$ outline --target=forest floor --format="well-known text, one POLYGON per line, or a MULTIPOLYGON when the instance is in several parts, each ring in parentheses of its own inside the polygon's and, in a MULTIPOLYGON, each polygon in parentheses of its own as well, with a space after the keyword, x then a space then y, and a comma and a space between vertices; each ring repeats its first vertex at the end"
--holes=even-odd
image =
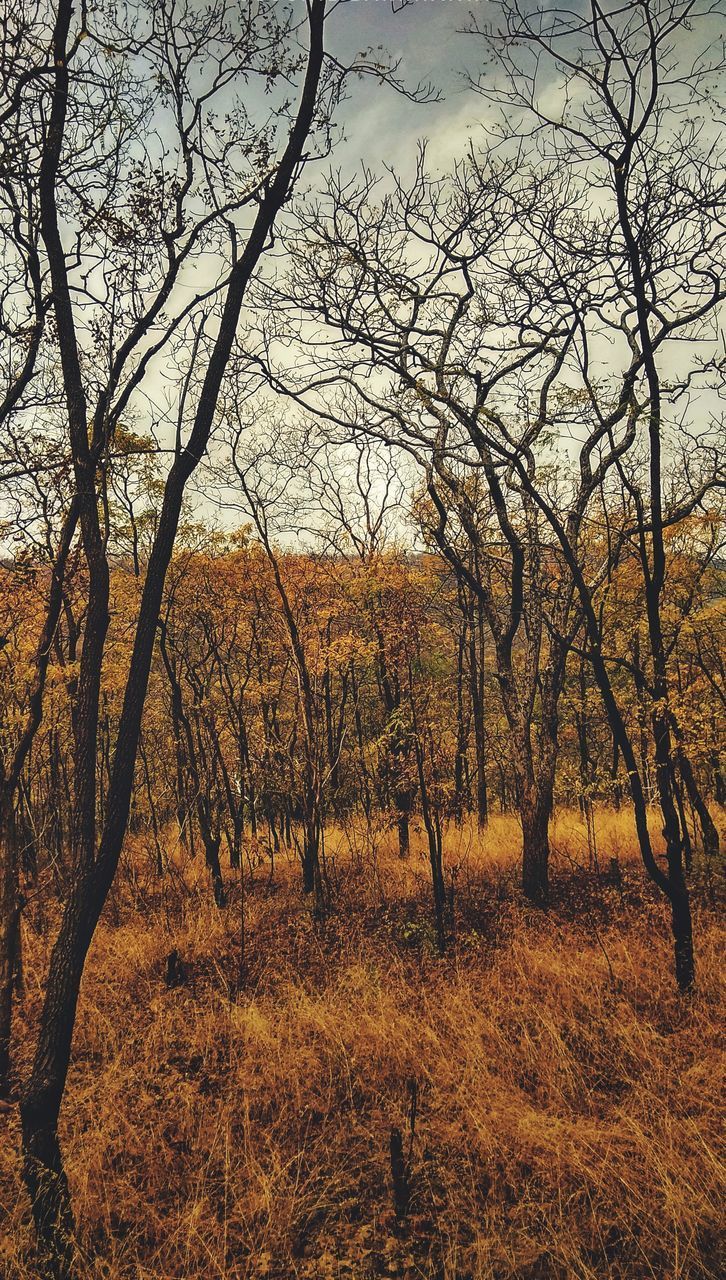
MULTIPOLYGON (((719 952, 722 942, 712 870, 695 868, 693 891, 698 974, 697 994, 684 999, 675 991, 667 910, 645 881, 626 819, 606 812, 597 816, 601 866, 618 856, 623 882, 589 871, 584 830, 576 814, 561 814, 554 833, 553 906, 546 914, 523 905, 516 882, 517 829, 513 819, 495 818, 482 839, 469 827, 446 834, 445 855, 454 886, 454 935, 448 955, 436 954, 423 836, 415 831, 410 859, 401 863, 383 837, 374 856, 363 837, 328 833, 328 861, 334 908, 325 922, 313 922, 292 855, 246 876, 246 981, 238 990, 240 902, 237 886, 226 912, 214 908, 200 857, 182 871, 177 854, 161 883, 150 874, 151 857, 133 841, 93 948, 83 986, 62 1123, 62 1137, 78 1222, 81 1275, 98 1280, 374 1280, 520 1280, 599 1279, 717 1280, 723 1182, 723 1064, 719 952), (391 1130, 402 1133, 404 1172, 396 1217, 392 1184, 391 1130), (177 985, 167 985, 170 952, 180 957, 177 985)), ((28 1208, 20 1177, 17 1108, 0 1116, 0 1272, 5 1280, 35 1280, 28 1208)), ((54 913, 43 928, 31 902, 24 927, 24 985, 15 1052, 20 1077, 28 1067, 54 913)))

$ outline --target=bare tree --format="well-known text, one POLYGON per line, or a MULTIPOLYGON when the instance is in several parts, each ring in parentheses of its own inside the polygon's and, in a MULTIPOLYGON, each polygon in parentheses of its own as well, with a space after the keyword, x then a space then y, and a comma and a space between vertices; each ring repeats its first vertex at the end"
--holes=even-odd
POLYGON ((568 636, 579 623, 571 586, 560 576, 561 560, 542 541, 546 525, 502 454, 477 427, 497 396, 503 409, 497 421, 498 444, 525 457, 534 476, 548 442, 547 395, 559 376, 573 338, 580 279, 564 254, 550 258, 542 240, 549 224, 573 218, 574 191, 556 175, 540 175, 526 167, 522 154, 501 163, 470 156, 447 182, 427 179, 422 151, 412 186, 397 182, 377 205, 375 184, 367 177, 360 185, 331 183, 326 204, 317 206, 307 222, 307 235, 317 237, 318 253, 312 256, 302 236, 296 244, 296 304, 325 323, 330 352, 318 338, 314 354, 324 368, 305 384, 280 367, 274 327, 265 332, 263 360, 276 383, 322 414, 407 451, 424 472, 427 502, 418 506, 429 537, 448 561, 463 589, 472 593, 492 635, 498 683, 509 728, 523 830, 523 888, 532 901, 545 903, 548 891, 548 836, 557 748, 557 704, 562 686, 568 636), (338 401, 321 398, 331 382, 343 388, 338 401))
POLYGON ((482 79, 478 87, 528 124, 532 138, 554 152, 558 163, 582 174, 587 189, 599 196, 602 247, 597 260, 581 259, 590 274, 590 302, 579 320, 578 354, 583 388, 592 422, 580 452, 580 485, 566 517, 562 519, 516 457, 517 476, 552 526, 580 596, 588 638, 588 655, 627 769, 644 863, 648 873, 671 903, 677 985, 686 991, 694 981, 692 926, 683 862, 685 832, 678 801, 677 761, 684 761, 683 780, 691 773, 671 697, 662 612, 666 567, 665 528, 685 518, 725 482, 709 434, 689 419, 691 388, 706 386, 714 348, 702 359, 698 346, 716 338, 714 323, 723 298, 724 188, 719 152, 704 108, 723 68, 720 46, 702 47, 714 33, 710 23, 718 6, 682 0, 654 0, 626 8, 593 0, 582 13, 560 5, 534 14, 508 2, 500 5, 502 25, 479 29, 504 72, 493 91, 482 79), (613 688, 591 586, 586 579, 576 517, 609 466, 613 466, 634 507, 632 534, 642 577, 651 670, 650 717, 658 798, 663 820, 666 868, 660 866, 648 833, 643 784, 625 722, 613 688), (619 383, 597 378, 597 335, 618 335, 624 358, 619 383), (668 496, 664 482, 664 453, 675 430, 686 436, 678 491, 668 496), (615 430, 625 421, 634 444, 642 437, 643 468, 629 467, 626 449, 611 447, 615 430), (542 94, 543 76, 558 75, 560 111, 550 115, 542 94), (690 361, 676 354, 687 339, 692 344, 690 361), (692 54, 694 26, 702 35, 692 54), (592 459, 605 450, 595 468, 592 459))
POLYGON ((274 523, 296 501, 291 489, 295 482, 298 458, 283 457, 282 438, 272 425, 264 433, 264 438, 245 448, 246 425, 235 405, 237 419, 232 448, 233 465, 244 500, 244 506, 250 515, 271 570, 296 679, 302 729, 302 762, 301 798, 303 836, 302 855, 303 890, 307 894, 314 894, 317 913, 323 912, 325 897, 321 866, 320 850, 324 820, 323 790, 330 777, 325 758, 319 681, 315 679, 308 654, 300 614, 286 580, 280 552, 275 544, 274 523))
POLYGON ((692 940, 673 750, 677 719, 670 695, 661 610, 665 574, 664 528, 693 512, 721 482, 712 431, 698 429, 700 405, 714 365, 715 316, 722 299, 723 185, 717 142, 699 111, 721 67, 720 55, 689 58, 694 26, 709 39, 714 6, 659 1, 624 8, 616 4, 529 10, 509 3, 498 6, 501 21, 481 30, 504 74, 486 76, 476 86, 502 115, 488 151, 471 153, 448 180, 427 178, 422 158, 413 184, 391 179, 380 195, 369 176, 357 184, 331 181, 326 203, 317 205, 294 252, 299 289, 287 289, 306 318, 322 327, 316 337, 317 376, 287 369, 273 325, 264 334, 260 358, 273 383, 326 416, 407 447, 424 468, 443 553, 453 561, 457 539, 446 536, 455 519, 473 545, 477 540, 466 476, 482 475, 509 562, 507 606, 499 623, 489 608, 501 688, 508 697, 514 640, 522 623, 526 556, 558 568, 557 615, 542 621, 552 646, 544 670, 555 675, 575 634, 571 600, 587 631, 588 654, 628 773, 645 867, 672 905, 678 983, 685 990, 693 980, 692 940), (594 526, 593 503, 609 476, 627 490, 635 508, 634 532, 643 578, 652 677, 650 727, 666 847, 666 870, 652 850, 641 778, 609 675, 594 598, 609 569, 587 554, 594 526), (664 494, 663 452, 670 447, 680 454, 680 490, 664 494), (684 55, 674 48, 679 36, 689 36, 684 55))
MULTIPOLYGON (((71 1273, 73 1218, 57 1132, 84 959, 116 870, 127 823, 143 707, 163 591, 186 484, 206 449, 247 286, 267 245, 274 222, 307 158, 328 144, 328 122, 344 73, 324 60, 325 0, 310 0, 306 40, 293 17, 262 4, 233 14, 224 4, 201 10, 160 1, 145 9, 74 14, 70 0, 59 0, 49 41, 43 30, 30 33, 40 58, 28 73, 21 70, 13 91, 37 140, 40 229, 52 294, 54 326, 61 366, 82 544, 88 575, 88 598, 75 708, 73 878, 51 960, 34 1061, 21 1103, 25 1169, 43 1266, 55 1277, 71 1273), (96 786, 100 689, 109 604, 109 566, 100 468, 118 422, 155 358, 183 332, 193 311, 199 319, 218 300, 216 334, 192 346, 192 362, 185 380, 174 455, 147 564, 100 834, 98 830, 96 786), (163 152, 154 175, 152 148, 112 146, 112 161, 124 167, 126 208, 133 209, 131 224, 96 191, 79 190, 65 167, 69 131, 86 128, 86 144, 107 145, 95 135, 94 93, 143 89, 121 78, 130 64, 139 67, 152 114, 164 108, 176 132, 174 158, 163 152), (284 141, 289 113, 284 100, 261 127, 240 109, 239 86, 251 76, 271 86, 280 78, 300 78, 300 101, 284 141), (217 254, 218 276, 174 309, 174 288, 180 273, 203 252, 217 254), (78 259, 63 240, 73 218, 94 233, 78 259), (215 104, 226 96, 231 127, 225 139, 206 127, 215 104), (114 71, 105 82, 93 59, 105 48, 114 71), (93 329, 94 310, 110 317, 110 330, 93 329), (74 271, 86 279, 86 291, 75 289, 74 271), (87 332, 98 339, 89 359, 87 332), (38 129, 39 115, 47 112, 47 128, 38 129), (73 111, 80 101, 80 125, 73 111)), ((122 131, 127 116, 116 111, 122 131)))

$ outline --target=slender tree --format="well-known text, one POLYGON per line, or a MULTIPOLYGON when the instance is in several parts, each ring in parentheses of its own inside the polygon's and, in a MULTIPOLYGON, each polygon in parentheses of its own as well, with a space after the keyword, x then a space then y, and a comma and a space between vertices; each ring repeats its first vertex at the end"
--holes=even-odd
MULTIPOLYGON (((242 14, 242 28, 228 25, 225 10, 205 10, 199 19, 205 29, 183 46, 171 38, 168 23, 178 24, 184 15, 161 6, 157 9, 162 82, 179 109, 181 185, 170 185, 170 204, 162 209, 159 230, 168 266, 160 285, 118 349, 95 411, 89 416, 78 325, 61 231, 61 165, 80 37, 86 34, 86 13, 74 36, 71 1, 59 0, 50 50, 50 111, 39 171, 41 230, 52 285, 54 316, 65 391, 69 434, 89 590, 75 712, 73 878, 58 937, 52 953, 33 1067, 24 1089, 21 1108, 26 1181, 31 1198, 43 1266, 56 1277, 71 1273, 73 1217, 57 1131, 84 962, 102 909, 114 877, 128 819, 143 707, 165 580, 181 510, 185 485, 204 453, 212 429, 217 402, 249 280, 265 250, 270 232, 306 157, 313 127, 328 117, 331 94, 320 96, 324 73, 324 0, 312 0, 308 12, 308 38, 298 110, 278 158, 267 152, 248 197, 235 199, 231 210, 222 186, 214 190, 212 210, 188 233, 184 200, 194 186, 235 161, 230 149, 223 157, 199 155, 199 125, 209 107, 208 90, 189 90, 200 46, 213 55, 212 88, 226 87, 247 69, 269 79, 281 65, 287 32, 269 15, 242 14), (121 399, 126 403, 153 351, 148 336, 168 300, 179 271, 203 227, 216 222, 228 228, 229 259, 222 283, 218 330, 211 341, 187 439, 179 430, 174 460, 166 480, 158 524, 149 555, 115 745, 102 830, 97 832, 96 783, 99 698, 109 602, 109 567, 97 486, 97 471, 119 403, 112 400, 132 348, 148 340, 121 399), (229 216, 242 205, 251 208, 252 220, 242 240, 229 216)), ((290 52, 291 69, 300 62, 298 52, 290 52)), ((156 217, 154 202, 141 206, 156 217)))

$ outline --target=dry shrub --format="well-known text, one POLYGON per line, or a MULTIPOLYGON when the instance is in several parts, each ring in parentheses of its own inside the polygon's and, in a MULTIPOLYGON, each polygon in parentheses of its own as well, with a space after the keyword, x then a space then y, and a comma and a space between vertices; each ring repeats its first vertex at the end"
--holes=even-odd
MULTIPOLYGON (((514 887, 515 827, 506 819, 494 821, 483 842, 469 827, 448 833, 448 863, 455 868, 456 942, 444 959, 432 947, 426 867, 420 835, 406 864, 384 846, 375 858, 351 860, 343 831, 329 832, 328 847, 336 908, 326 923, 315 923, 301 898, 295 862, 281 860, 272 885, 263 869, 247 887, 248 970, 243 990, 235 991, 239 904, 235 897, 225 914, 214 909, 199 862, 183 869, 189 893, 128 876, 98 934, 84 983, 61 1133, 77 1212, 83 1276, 153 1280, 237 1278, 486 1280, 613 1277, 706 1280, 717 1277, 721 1177, 718 924, 709 887, 696 877, 698 994, 685 1000, 674 991, 667 914, 632 860, 630 825, 617 815, 600 815, 603 864, 619 855, 624 884, 610 888, 586 870, 582 830, 574 815, 561 815, 555 828, 555 882, 560 903, 545 915, 523 906, 514 887), (401 1222, 393 1212, 388 1140, 395 1125, 411 1148, 409 1213, 401 1222), (166 956, 174 947, 186 966, 188 981, 169 990, 164 981, 166 956), (415 1131, 410 1142, 411 1080, 419 1088, 415 1131)), ((35 1277, 27 1204, 20 1180, 17 1115, 10 1114, 0 1155, 1 1263, 7 1280, 35 1277)), ((18 1021, 16 1055, 21 1073, 28 1062, 48 943, 25 925, 26 996, 18 1021)))

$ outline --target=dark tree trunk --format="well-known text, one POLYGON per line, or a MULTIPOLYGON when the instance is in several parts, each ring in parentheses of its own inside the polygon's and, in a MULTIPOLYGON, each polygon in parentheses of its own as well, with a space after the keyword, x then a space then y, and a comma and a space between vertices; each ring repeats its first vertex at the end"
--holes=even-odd
POLYGON ((181 730, 175 701, 172 698, 172 728, 174 737, 176 818, 179 831, 180 839, 185 846, 189 843, 188 836, 187 815, 188 805, 184 780, 184 751, 181 730))
POLYGON ((480 829, 486 826, 488 819, 488 798, 486 774, 486 752, 483 654, 484 656, 484 631, 481 611, 472 600, 470 618, 469 643, 469 659, 470 691, 475 744, 477 799, 477 818, 480 829))
POLYGON ((352 700, 361 782, 361 796, 366 820, 370 819, 372 807, 372 798, 368 771, 365 758, 365 740, 360 705, 360 692, 356 677, 354 662, 351 658, 350 671, 352 700))
POLYGON ((456 689, 457 723, 456 746, 454 765, 454 791, 453 808, 457 823, 461 823, 465 806, 468 810, 471 798, 466 793, 466 761, 469 737, 469 724, 465 709, 464 692, 465 678, 464 661, 467 643, 467 622, 464 616, 457 640, 457 672, 456 689))
POLYGON ((219 833, 213 835, 207 822, 204 829, 201 833, 205 851, 205 861, 210 873, 215 904, 219 908, 223 910, 226 906, 226 893, 220 865, 219 853, 221 838, 219 833))
POLYGON ((670 895, 674 944, 676 981, 680 992, 687 993, 692 990, 695 980, 695 967, 690 900, 687 886, 681 875, 678 883, 672 886, 670 895))
POLYGON ((314 895, 314 916, 321 921, 326 915, 326 898, 321 863, 321 842, 322 820, 320 812, 319 800, 313 797, 303 819, 303 842, 302 859, 303 889, 304 893, 314 895))
POLYGON ((307 815, 303 824, 303 845, 302 860, 303 890, 306 895, 316 892, 318 877, 319 839, 317 824, 313 816, 307 815))
POLYGON ((139 735, 139 751, 142 763, 154 841, 156 873, 159 878, 163 878, 164 870, 163 853, 160 839, 159 826, 150 771, 142 734, 139 735))
POLYGON ((720 851, 720 845, 719 834, 704 798, 697 784, 690 761, 683 747, 679 744, 677 754, 679 770, 691 804, 698 817, 701 830, 704 852, 707 856, 717 858, 720 851))
POLYGON ((57 1130, 58 1118, 67 1073, 80 984, 88 948, 100 911, 100 903, 93 896, 90 874, 86 873, 73 879, 70 896, 52 954, 33 1069, 22 1098, 23 1171, 32 1206, 41 1268, 55 1280, 64 1280, 71 1275, 74 1222, 57 1130))
POLYGON ((408 813, 404 812, 399 812, 396 825, 398 836, 398 842, 399 856, 402 860, 408 858, 410 851, 410 840, 409 817, 408 813))
MULTIPOLYGON (((409 691, 414 737, 414 744, 421 800, 422 815, 428 840, 432 887, 435 927, 439 952, 443 955, 446 949, 446 935, 445 922, 446 898, 443 865, 442 831, 439 813, 431 802, 426 775, 424 749, 419 730, 413 692, 413 678, 409 667, 409 691)), ((430 753, 433 762, 433 749, 430 753)))
POLYGON ((205 861, 209 870, 215 904, 221 909, 226 906, 226 897, 219 859, 220 835, 212 829, 212 806, 209 796, 203 790, 197 763, 197 748, 189 717, 184 707, 182 688, 169 647, 167 624, 160 620, 158 624, 160 640, 160 650, 170 686, 172 703, 177 721, 184 734, 187 762, 199 830, 205 854, 205 861))
MULTIPOLYGON (((77 495, 72 501, 64 521, 58 552, 52 570, 45 620, 35 653, 35 671, 27 702, 27 713, 17 745, 6 774, 0 764, 0 1095, 8 1089, 10 1062, 10 1044, 15 973, 19 941, 19 901, 17 889, 17 852, 13 841, 12 822, 14 797, 41 720, 48 664, 52 645, 61 611, 68 559, 78 520, 80 504, 77 495)), ((55 805, 50 825, 51 839, 55 837, 58 868, 63 864, 62 789, 59 783, 50 787, 55 805)), ((56 732, 50 735, 50 770, 57 769, 59 756, 56 732)), ((54 865, 56 881, 58 873, 54 865)))
POLYGON ((692 869, 693 849, 691 838, 688 828, 687 821, 681 788, 674 777, 673 788, 674 796, 681 830, 682 848, 684 862, 686 871, 690 873, 692 869))
POLYGON ((521 785, 520 812, 523 841, 522 870, 522 889, 526 898, 536 906, 545 907, 549 900, 549 824, 552 810, 553 788, 549 779, 541 782, 528 782, 521 785))
POLYGON ((20 910, 17 886, 16 852, 11 830, 10 814, 11 798, 4 794, 0 798, 0 1065, 0 1097, 8 1096, 10 1089, 10 1053, 12 1022, 13 996, 18 951, 20 910))

